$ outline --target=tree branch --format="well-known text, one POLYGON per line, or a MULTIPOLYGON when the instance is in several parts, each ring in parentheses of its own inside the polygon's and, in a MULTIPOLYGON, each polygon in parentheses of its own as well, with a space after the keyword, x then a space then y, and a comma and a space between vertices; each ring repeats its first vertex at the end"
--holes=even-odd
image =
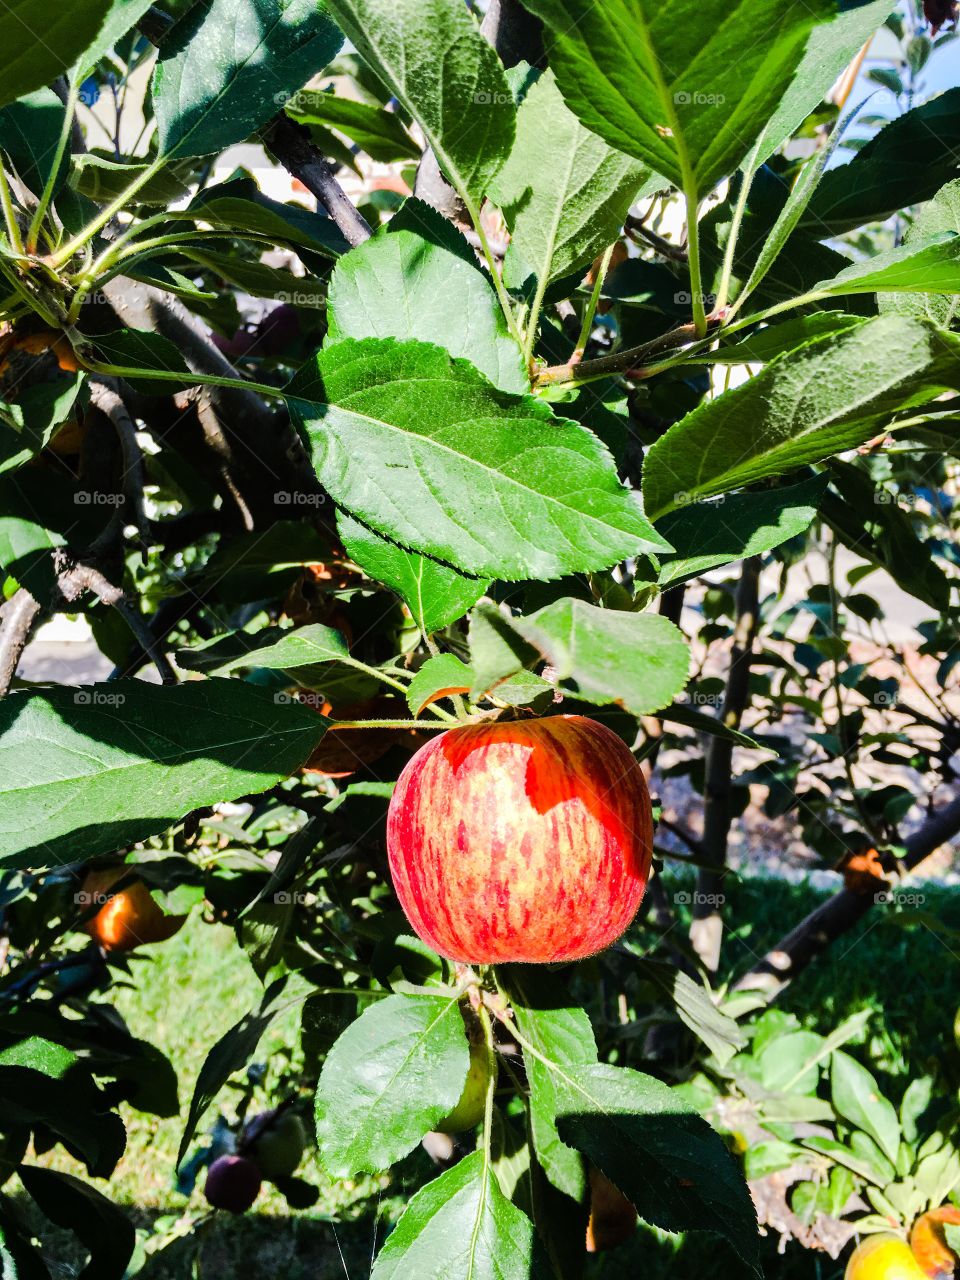
MULTIPOLYGON (((865 886, 861 891, 845 887, 819 906, 776 943, 756 966, 736 982, 735 990, 760 990, 771 1000, 780 994, 790 982, 837 939, 856 925, 877 902, 878 893, 865 886)), ((907 870, 911 870, 960 831, 960 797, 956 797, 933 814, 905 843, 906 852, 902 865, 907 870)), ((883 882, 876 881, 877 890, 883 882)))
POLYGON ((26 588, 20 587, 0 608, 0 697, 5 696, 8 692, 35 622, 41 611, 41 605, 26 588))
POLYGON ((371 237, 372 230, 345 192, 335 176, 333 168, 312 141, 308 130, 281 112, 260 130, 260 137, 279 162, 311 192, 326 210, 353 248, 371 237))
MULTIPOLYGON (((704 826, 700 843, 701 857, 706 864, 699 872, 690 935, 692 945, 709 973, 717 973, 723 925, 720 909, 729 835, 732 819, 730 808, 733 744, 727 737, 713 736, 710 740, 705 759, 704 826)), ((728 677, 719 720, 727 728, 738 729, 748 701, 751 661, 758 623, 760 558, 755 556, 744 561, 736 598, 736 618, 728 677)))

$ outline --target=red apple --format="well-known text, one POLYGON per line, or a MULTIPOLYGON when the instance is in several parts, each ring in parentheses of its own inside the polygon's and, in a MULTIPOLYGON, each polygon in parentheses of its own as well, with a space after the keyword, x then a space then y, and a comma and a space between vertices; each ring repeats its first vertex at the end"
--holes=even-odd
POLYGON ((387 845, 393 882, 402 907, 418 935, 446 958, 473 964, 565 962, 595 954, 617 940, 633 920, 643 896, 651 864, 653 834, 651 804, 641 769, 628 748, 611 730, 588 718, 566 715, 526 721, 502 721, 463 726, 441 734, 416 753, 400 775, 388 812, 387 845))
POLYGON ((261 1173, 254 1160, 238 1155, 224 1155, 213 1161, 208 1170, 204 1190, 205 1197, 212 1206, 235 1213, 242 1213, 249 1209, 257 1197, 261 1184, 261 1173))
POLYGON ((920 1216, 913 1225, 910 1237, 910 1247, 921 1268, 927 1276, 936 1279, 953 1276, 957 1261, 957 1257, 947 1244, 944 1228, 945 1224, 960 1226, 960 1208, 947 1204, 920 1216))

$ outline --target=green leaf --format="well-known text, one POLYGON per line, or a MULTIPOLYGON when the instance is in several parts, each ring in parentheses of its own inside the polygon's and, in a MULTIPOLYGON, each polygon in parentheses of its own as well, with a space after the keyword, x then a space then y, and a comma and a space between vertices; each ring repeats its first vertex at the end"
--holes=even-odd
POLYGON ((635 715, 646 715, 670 703, 688 681, 690 650, 680 630, 660 614, 623 612, 594 606, 573 598, 560 599, 529 616, 512 620, 514 627, 522 637, 539 650, 555 670, 560 680, 575 679, 580 697, 602 705, 616 703, 635 715))
POLYGON ((426 661, 417 673, 407 689, 406 700, 412 715, 417 716, 430 703, 445 692, 454 691, 460 693, 469 691, 473 682, 473 671, 453 654, 437 654, 426 661))
POLYGON ((511 621, 493 603, 483 602, 473 612, 470 619, 469 634, 470 659, 475 681, 470 695, 475 697, 495 689, 505 680, 515 675, 537 658, 537 651, 514 628, 511 621))
POLYGON ((864 317, 837 311, 824 311, 818 310, 756 329, 748 336, 701 358, 713 364, 732 365, 755 363, 766 363, 821 337, 836 334, 865 323, 864 317))
MULTIPOLYGON (((8 162, 27 188, 37 197, 41 194, 47 181, 62 129, 65 111, 64 105, 53 90, 43 87, 0 109, 0 148, 5 154, 8 162)), ((69 155, 64 155, 53 191, 59 190, 69 165, 69 155)))
POLYGON ((343 513, 338 511, 337 528, 348 554, 369 577, 384 584, 400 596, 423 634, 432 634, 460 618, 488 590, 490 579, 465 576, 449 566, 398 546, 343 513))
POLYGON ((504 266, 504 279, 510 287, 521 287, 531 273, 541 283, 563 277, 588 264, 617 238, 631 204, 643 190, 661 187, 663 181, 644 165, 615 150, 583 126, 565 104, 552 72, 546 71, 528 91, 518 111, 516 140, 508 159, 490 187, 489 197, 501 207, 512 236, 504 266))
POLYGON ((21 391, 15 404, 0 404, 0 473, 16 469, 49 444, 57 429, 68 417, 76 402, 84 381, 84 374, 77 373, 58 376, 51 381, 33 384, 21 391))
POLYGON ((891 1163, 896 1164, 901 1135, 899 1122, 894 1107, 881 1093, 876 1081, 870 1072, 844 1051, 838 1050, 832 1054, 831 1069, 831 1094, 833 1105, 839 1115, 874 1139, 891 1163))
POLYGON ((374 1003, 340 1036, 324 1062, 316 1094, 317 1141, 321 1160, 329 1174, 339 1177, 384 1170, 411 1151, 418 1141, 452 1110, 462 1094, 469 1063, 468 1043, 457 999, 448 996, 393 995, 374 1003))
POLYGON ((4 866, 49 865, 112 851, 165 829, 193 809, 264 790, 303 764, 322 737, 326 722, 312 710, 276 702, 271 693, 237 682, 212 680, 162 688, 138 681, 15 692, 0 703, 0 833, 4 849, 0 862, 4 866))
POLYGON ((468 1156, 414 1195, 379 1255, 371 1273, 371 1280, 500 1280, 548 1280, 551 1272, 543 1257, 532 1225, 525 1215, 506 1199, 492 1170, 479 1150, 468 1156))
POLYGON ((710 1230, 726 1237, 744 1260, 756 1268, 758 1248, 756 1216, 743 1176, 720 1136, 663 1082, 633 1070, 601 1064, 566 1068, 557 1075, 559 1135, 582 1151, 627 1196, 645 1220, 668 1231, 710 1230))
MULTIPOLYGON (((99 360, 111 366, 147 372, 151 370, 183 374, 183 386, 192 386, 192 375, 178 346, 163 335, 147 330, 122 329, 85 340, 95 344, 99 360)), ((145 378, 143 385, 136 383, 138 389, 159 394, 166 393, 172 385, 177 385, 166 379, 160 383, 145 378)))
POLYGON ((891 416, 899 410, 923 403, 958 382, 957 337, 937 330, 907 316, 881 316, 836 337, 826 336, 772 362, 750 381, 700 406, 667 431, 650 449, 644 463, 643 488, 646 509, 656 519, 697 498, 719 494, 855 447, 891 425, 891 416))
POLYGON ((706 1046, 722 1068, 746 1044, 746 1037, 734 1020, 720 1011, 712 999, 710 990, 673 965, 644 959, 641 963, 641 970, 667 998, 676 1010, 678 1017, 706 1046))
POLYGON ((698 732, 707 733, 748 749, 771 751, 774 755, 779 753, 773 748, 765 747, 746 734, 730 728, 715 717, 691 707, 680 704, 675 704, 656 713, 656 718, 668 724, 674 723, 690 727, 698 732))
POLYGON ((257 1007, 246 1014, 225 1033, 208 1052, 196 1082, 176 1161, 177 1166, 183 1160, 198 1125, 203 1116, 231 1075, 245 1068, 265 1033, 276 1019, 288 1010, 307 998, 308 990, 292 996, 288 989, 288 979, 284 977, 272 983, 264 993, 257 1007))
POLYGON ((460 0, 329 0, 330 10, 352 43, 410 115, 417 120, 445 175, 463 198, 476 207, 509 152, 515 135, 515 103, 499 59, 460 0))
POLYGON ((374 160, 384 163, 419 159, 421 150, 404 127, 398 114, 378 106, 337 95, 333 92, 306 89, 296 93, 286 105, 287 111, 303 124, 310 125, 316 123, 332 126, 356 144, 374 160))
MULTIPOLYGON (((955 180, 942 187, 931 200, 921 207, 905 237, 905 245, 910 246, 945 234, 960 235, 960 180, 955 180)), ((893 311, 927 318, 940 327, 948 328, 953 320, 958 301, 956 292, 945 291, 949 296, 938 293, 930 297, 918 297, 911 292, 882 294, 878 300, 881 313, 893 311)))
POLYGON ((327 287, 325 282, 310 276, 296 276, 292 272, 238 256, 185 245, 183 249, 184 255, 245 292, 257 297, 269 298, 291 305, 321 310, 326 306, 327 287))
POLYGON ((586 1173, 581 1155, 561 1140, 556 1123, 559 1082, 558 1074, 568 1067, 597 1062, 597 1049, 589 1016, 571 998, 557 977, 531 967, 512 966, 497 972, 503 979, 520 1032, 557 1070, 552 1069, 528 1053, 525 1063, 530 1089, 530 1125, 537 1158, 551 1184, 575 1200, 580 1201, 586 1190, 586 1173))
POLYGON ((813 1032, 801 1029, 777 1037, 766 1043, 757 1058, 764 1087, 772 1092, 791 1092, 810 1094, 815 1092, 819 1079, 819 1053, 823 1042, 821 1037, 813 1032))
POLYGON ((90 70, 110 51, 117 42, 139 22, 150 6, 150 0, 107 0, 106 14, 94 39, 83 51, 78 61, 76 72, 81 73, 90 70))
POLYGON ((242 237, 254 233, 276 244, 311 250, 327 258, 335 257, 349 249, 348 244, 332 219, 295 204, 277 202, 262 194, 253 181, 245 178, 237 178, 208 188, 199 194, 184 211, 168 211, 170 217, 208 223, 216 229, 228 230, 242 237))
POLYGON ((586 126, 616 148, 643 161, 678 187, 703 196, 722 178, 733 172, 748 152, 788 88, 814 24, 833 15, 825 0, 803 5, 784 4, 777 0, 693 0, 665 5, 652 0, 607 0, 599 7, 587 0, 529 0, 528 8, 547 22, 551 64, 566 102, 586 126))
POLYGON ((260 667, 269 669, 286 670, 350 660, 347 644, 340 632, 319 623, 296 628, 269 627, 257 633, 236 632, 216 639, 212 644, 177 651, 177 663, 182 667, 217 675, 225 675, 238 669, 260 667))
POLYGON ((24 1186, 45 1217, 58 1226, 72 1231, 90 1253, 90 1259, 81 1274, 84 1280, 123 1280, 136 1242, 136 1230, 125 1212, 91 1185, 69 1174, 32 1165, 21 1165, 19 1173, 24 1186))
POLYGON ((799 65, 790 83, 785 89, 764 129, 764 147, 760 159, 765 160, 787 140, 810 113, 818 107, 832 86, 871 35, 880 28, 895 6, 893 0, 870 0, 846 6, 829 22, 820 23, 813 28, 799 65))
MULTIPOLYGON (((116 198, 146 171, 149 166, 143 163, 121 163, 96 153, 86 153, 74 157, 70 174, 70 185, 75 190, 93 201, 104 204, 116 198)), ((136 205, 156 205, 163 206, 182 199, 190 189, 176 177, 171 166, 160 171, 140 188, 130 203, 136 205)))
POLYGON ((814 520, 828 481, 827 476, 815 476, 796 485, 725 497, 712 501, 691 503, 665 516, 658 524, 659 531, 673 544, 675 554, 662 563, 659 580, 661 587, 691 578, 727 563, 763 553, 808 530, 814 520))
POLYGON ((885 291, 936 293, 960 293, 960 235, 950 232, 941 234, 930 242, 924 243, 915 241, 855 263, 830 280, 823 281, 814 286, 814 291, 822 296, 832 296, 885 291))
POLYGON ((859 1154, 837 1140, 825 1137, 813 1136, 801 1139, 803 1146, 829 1158, 833 1162, 850 1170, 866 1181, 871 1182, 882 1188, 896 1177, 895 1168, 877 1151, 877 1161, 873 1161, 863 1155, 859 1154))
POLYGON ((76 1055, 60 1045, 38 1036, 30 1036, 26 1039, 15 1043, 0 1051, 0 1067, 20 1066, 29 1068, 54 1079, 61 1079, 78 1061, 76 1055))
POLYGON ((800 225, 818 237, 839 234, 871 221, 879 221, 902 209, 932 197, 945 182, 955 177, 960 136, 960 88, 953 88, 896 118, 859 150, 850 162, 826 172, 800 225))
POLYGON ((519 346, 509 333, 489 277, 480 269, 475 254, 451 222, 421 200, 408 199, 398 213, 370 239, 341 258, 332 273, 329 290, 329 345, 340 339, 373 337, 422 340, 442 347, 455 357, 465 357, 500 390, 522 394, 530 388, 519 346))
POLYGON ((0 103, 10 102, 48 84, 82 57, 89 47, 94 53, 112 43, 131 9, 139 10, 131 21, 135 22, 148 6, 149 0, 87 0, 73 0, 61 9, 53 10, 42 0, 5 0, 0 25, 0 103))
POLYGON ((638 498, 621 485, 609 454, 595 437, 579 426, 554 418, 547 405, 531 397, 513 397, 497 391, 469 363, 452 360, 442 348, 418 342, 367 339, 342 341, 318 353, 313 365, 305 366, 285 390, 292 413, 306 431, 320 481, 338 504, 403 546, 446 561, 465 572, 508 579, 538 577, 546 579, 608 566, 622 558, 664 545, 643 515, 638 498))
POLYGON ((192 7, 164 39, 153 80, 153 101, 159 132, 159 152, 166 156, 197 156, 220 151, 243 140, 280 109, 289 96, 329 63, 341 47, 342 37, 320 0, 210 0, 192 7))

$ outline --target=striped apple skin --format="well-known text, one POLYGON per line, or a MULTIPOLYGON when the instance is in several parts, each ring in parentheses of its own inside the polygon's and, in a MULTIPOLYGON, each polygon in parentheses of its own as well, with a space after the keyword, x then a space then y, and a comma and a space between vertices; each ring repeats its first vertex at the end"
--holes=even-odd
POLYGON ((641 769, 625 744, 608 728, 584 717, 567 715, 534 720, 485 723, 451 729, 423 746, 402 771, 388 810, 387 843, 391 873, 398 898, 415 932, 443 957, 472 964, 564 962, 598 953, 621 936, 638 911, 650 870, 653 836, 651 804, 641 769))

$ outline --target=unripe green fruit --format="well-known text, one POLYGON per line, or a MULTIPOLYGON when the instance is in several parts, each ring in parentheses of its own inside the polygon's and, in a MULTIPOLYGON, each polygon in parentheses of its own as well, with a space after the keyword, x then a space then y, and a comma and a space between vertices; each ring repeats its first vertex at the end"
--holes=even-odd
POLYGON ((272 1181, 293 1175, 302 1159, 307 1142, 307 1137, 301 1118, 293 1112, 285 1111, 272 1122, 268 1122, 249 1145, 248 1152, 259 1168, 264 1177, 272 1181))
POLYGON ((470 1061, 464 1089, 460 1099, 454 1108, 435 1128, 438 1132, 452 1134, 469 1131, 483 1120, 489 1083, 496 1070, 495 1056, 488 1047, 482 1034, 482 1028, 480 1034, 472 1036, 470 1042, 470 1061))

